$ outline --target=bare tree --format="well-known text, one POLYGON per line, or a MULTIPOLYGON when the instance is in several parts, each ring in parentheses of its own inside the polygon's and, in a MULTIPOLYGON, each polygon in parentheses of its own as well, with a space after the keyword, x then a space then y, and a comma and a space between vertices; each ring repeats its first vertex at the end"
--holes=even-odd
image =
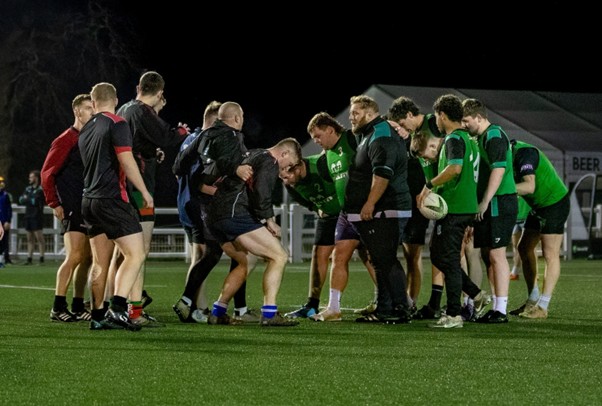
POLYGON ((0 95, 0 175, 10 178, 9 189, 18 194, 25 186, 28 172, 32 169, 40 169, 53 139, 72 123, 71 101, 76 94, 88 92, 95 83, 105 81, 115 84, 118 89, 132 77, 138 78, 139 70, 136 66, 140 59, 134 45, 139 43, 134 30, 135 26, 117 10, 108 8, 99 0, 76 2, 69 7, 51 2, 44 2, 33 7, 24 7, 21 2, 7 2, 0 11, 0 95))

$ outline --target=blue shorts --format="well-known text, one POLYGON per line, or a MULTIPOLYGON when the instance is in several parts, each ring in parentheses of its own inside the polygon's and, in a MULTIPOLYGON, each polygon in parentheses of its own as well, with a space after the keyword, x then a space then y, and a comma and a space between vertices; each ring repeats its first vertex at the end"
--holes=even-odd
POLYGON ((256 219, 249 215, 243 215, 219 220, 212 223, 209 227, 213 235, 220 245, 225 243, 234 241, 238 237, 258 229, 264 226, 256 219))

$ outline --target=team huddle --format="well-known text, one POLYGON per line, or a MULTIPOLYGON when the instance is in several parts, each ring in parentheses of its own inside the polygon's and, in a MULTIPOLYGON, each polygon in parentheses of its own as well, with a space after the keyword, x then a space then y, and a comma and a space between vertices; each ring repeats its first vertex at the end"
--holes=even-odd
POLYGON ((350 98, 350 129, 346 129, 328 113, 320 112, 311 119, 306 130, 323 152, 303 158, 299 142, 287 137, 268 149, 246 149, 243 132, 244 109, 236 102, 211 102, 204 111, 203 126, 192 132, 185 123, 172 127, 158 116, 165 103, 163 78, 156 72, 147 72, 140 78, 136 98, 117 109, 116 89, 109 83, 97 83, 88 95, 79 95, 73 100, 74 124, 53 142, 41 173, 46 200, 62 224, 67 256, 58 271, 55 298, 49 318, 60 322, 89 321, 91 330, 114 329, 136 330, 165 326, 144 310, 152 300, 144 289, 144 262, 149 251, 154 223, 155 170, 164 157, 161 148, 181 145, 172 169, 178 181, 178 211, 193 251, 184 291, 173 307, 181 322, 235 325, 249 322, 265 326, 296 326, 303 317, 318 322, 342 321, 341 298, 348 281, 350 260, 356 249, 374 283, 374 301, 358 312, 357 323, 404 324, 413 319, 433 319, 433 328, 459 328, 466 320, 481 323, 507 323, 509 314, 527 318, 547 318, 549 302, 560 273, 560 247, 569 210, 568 190, 545 155, 534 146, 509 139, 502 128, 488 121, 486 108, 480 101, 443 94, 433 105, 434 114, 421 114, 414 102, 405 96, 394 100, 385 116, 373 98, 363 95, 350 98), (308 301, 296 311, 280 314, 276 300, 289 256, 280 241, 280 228, 273 213, 272 192, 280 180, 295 200, 318 214, 309 278, 308 301), (422 281, 422 252, 430 220, 419 211, 431 192, 440 195, 447 204, 447 214, 435 222, 429 247, 432 266, 432 287, 429 302, 418 309, 417 303, 422 281), (507 312, 510 270, 506 254, 517 220, 525 220, 518 247, 529 297, 519 309, 507 312), (263 267, 263 305, 258 313, 246 305, 246 279, 259 260, 263 267), (217 299, 210 303, 204 281, 225 252, 232 262, 217 299), (66 294, 73 273, 89 271, 91 311, 82 310, 83 291, 74 291, 73 312, 68 310, 66 294), (478 251, 485 265, 492 294, 481 288, 482 275, 472 272, 466 253, 478 251), (539 292, 536 247, 540 242, 546 265, 543 287, 539 292), (329 304, 321 310, 320 297, 330 269, 329 304), (529 205, 526 220, 519 217, 519 198, 529 205), (407 266, 407 273, 396 254, 401 243, 407 266), (447 304, 440 305, 444 288, 447 304), (234 314, 227 312, 234 298, 234 314))

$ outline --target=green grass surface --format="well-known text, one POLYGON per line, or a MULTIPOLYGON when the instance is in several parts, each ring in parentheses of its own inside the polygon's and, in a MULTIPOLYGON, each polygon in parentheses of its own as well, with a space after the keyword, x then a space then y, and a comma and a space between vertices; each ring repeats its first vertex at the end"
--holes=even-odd
MULTIPOLYGON (((427 321, 415 321, 408 325, 370 325, 355 323, 352 311, 347 310, 341 323, 317 323, 305 320, 293 328, 261 328, 257 326, 214 326, 180 323, 171 307, 182 293, 187 264, 171 261, 150 261, 147 266, 147 288, 154 300, 148 311, 168 326, 136 332, 118 331, 90 331, 87 323, 63 324, 49 321, 57 263, 29 267, 14 265, 0 270, 0 404, 144 405, 208 404, 212 405, 433 404, 602 404, 602 324, 599 301, 602 286, 602 262, 578 260, 562 263, 563 272, 550 306, 550 317, 546 320, 525 320, 513 317, 507 325, 464 324, 464 328, 445 331, 430 329, 427 321)), ((294 309, 307 298, 307 263, 288 266, 279 295, 279 308, 283 313, 294 309)), ((341 304, 348 309, 366 306, 372 295, 371 281, 358 263, 351 266, 350 282, 341 304)), ((249 278, 247 293, 249 307, 261 307, 261 264, 249 278)), ((523 279, 511 282, 510 310, 522 304, 527 296, 523 279)), ((215 299, 226 272, 225 262, 209 278, 210 299, 215 299)), ((427 302, 430 291, 430 275, 427 270, 419 304, 427 302)), ((327 303, 327 286, 321 301, 327 303)))

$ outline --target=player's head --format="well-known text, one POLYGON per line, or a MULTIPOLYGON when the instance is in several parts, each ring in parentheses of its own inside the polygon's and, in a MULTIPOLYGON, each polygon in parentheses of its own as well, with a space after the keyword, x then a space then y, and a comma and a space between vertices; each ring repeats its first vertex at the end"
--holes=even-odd
POLYGON ((375 100, 369 96, 365 95, 360 95, 358 96, 354 96, 350 98, 350 104, 349 119, 351 123, 353 132, 355 133, 362 127, 370 122, 379 115, 379 107, 375 100))
POLYGON ((320 112, 313 116, 307 127, 307 131, 314 142, 325 150, 331 150, 338 141, 342 132, 344 131, 344 127, 333 117, 329 114, 325 112, 320 112))

